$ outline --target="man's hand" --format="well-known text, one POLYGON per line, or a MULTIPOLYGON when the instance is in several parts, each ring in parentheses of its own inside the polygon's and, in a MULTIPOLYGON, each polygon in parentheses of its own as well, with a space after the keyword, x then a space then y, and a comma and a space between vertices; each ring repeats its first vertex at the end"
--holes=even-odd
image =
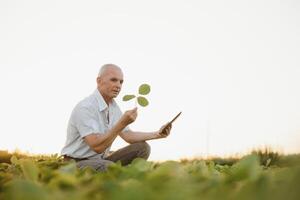
POLYGON ((95 152, 100 153, 104 152, 113 142, 115 139, 122 131, 127 125, 135 121, 135 120, 137 116, 137 108, 134 108, 134 109, 126 111, 122 116, 120 120, 107 132, 102 134, 97 133, 91 134, 85 137, 84 138, 85 141, 95 152))
POLYGON ((172 127, 172 123, 168 123, 164 125, 159 129, 161 130, 157 131, 157 138, 163 138, 167 137, 170 133, 172 127))
POLYGON ((120 120, 121 120, 121 123, 125 126, 129 125, 130 124, 136 120, 137 116, 137 107, 134 108, 134 109, 126 111, 122 116, 120 120))

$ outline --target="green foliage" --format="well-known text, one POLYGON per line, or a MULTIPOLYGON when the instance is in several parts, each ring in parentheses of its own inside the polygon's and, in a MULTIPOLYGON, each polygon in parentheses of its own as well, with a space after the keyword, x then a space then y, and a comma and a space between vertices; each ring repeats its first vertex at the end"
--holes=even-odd
POLYGON ((150 93, 150 86, 147 84, 142 84, 139 88, 139 94, 144 95, 146 95, 150 93))
POLYGON ((128 101, 136 97, 135 95, 126 95, 123 97, 123 101, 128 101))
MULTIPOLYGON (((139 96, 131 94, 129 95, 127 95, 123 96, 123 101, 128 101, 132 99, 136 98, 137 103, 141 106, 146 107, 149 103, 149 101, 143 96, 139 96)), ((147 84, 143 84, 139 86, 139 90, 138 91, 139 95, 145 95, 149 94, 151 89, 150 90, 150 85, 147 84)))
POLYGON ((137 99, 137 100, 139 104, 140 105, 144 107, 148 105, 149 103, 147 99, 145 97, 139 96, 137 99))
POLYGON ((20 165, 25 178, 25 179, 29 180, 34 181, 34 182, 38 180, 39 169, 38 168, 33 160, 27 159, 23 159, 20 161, 20 165))
POLYGON ((19 164, 19 161, 16 156, 12 156, 10 160, 12 164, 17 165, 19 164))
POLYGON ((261 172, 261 168, 259 165, 258 157, 254 155, 250 155, 243 158, 238 162, 231 167, 231 175, 230 179, 235 180, 233 181, 238 181, 246 179, 254 181, 258 178, 261 172))
POLYGON ((227 200, 236 199, 249 199, 277 200, 286 199, 293 200, 299 199, 300 191, 298 188, 300 183, 300 155, 286 156, 282 158, 280 162, 285 167, 280 167, 273 165, 261 165, 259 155, 252 155, 246 156, 230 165, 216 163, 211 160, 185 160, 180 162, 174 161, 167 161, 160 163, 151 162, 140 159, 136 159, 129 165, 124 167, 119 163, 113 164, 109 167, 107 172, 98 172, 90 168, 79 170, 74 161, 64 162, 58 155, 47 157, 18 158, 15 156, 11 156, 11 163, 0 163, 0 199, 28 199, 32 200, 39 199, 52 199, 61 200, 65 199, 86 200, 92 199, 125 200, 143 199, 147 200, 158 199, 172 199, 176 200, 187 199, 191 200, 202 199, 206 200, 217 199, 227 200))
POLYGON ((275 151, 270 148, 267 147, 263 149, 254 150, 250 153, 253 155, 254 155, 258 156, 260 164, 265 165, 263 166, 268 166, 272 164, 276 164, 278 162, 280 155, 279 153, 275 151))
POLYGON ((6 185, 6 191, 4 195, 6 200, 22 200, 26 199, 35 200, 40 200, 49 199, 47 193, 43 187, 31 181, 27 180, 21 180, 15 179, 17 180, 13 180, 6 185))

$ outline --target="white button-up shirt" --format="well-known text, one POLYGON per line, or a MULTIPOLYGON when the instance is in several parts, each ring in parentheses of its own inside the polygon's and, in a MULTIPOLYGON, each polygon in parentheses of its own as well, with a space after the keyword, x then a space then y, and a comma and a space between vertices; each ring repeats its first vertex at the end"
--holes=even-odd
MULTIPOLYGON (((63 155, 67 155, 76 158, 99 157, 103 158, 110 149, 109 146, 103 153, 99 154, 92 150, 88 144, 84 141, 84 137, 90 134, 104 134, 114 126, 121 117, 122 113, 117 103, 113 100, 109 107, 104 100, 97 88, 92 94, 78 103, 73 110, 71 116, 69 120, 67 131, 67 137, 65 145, 60 153, 63 155)), ((127 126, 123 131, 130 130, 127 126)))

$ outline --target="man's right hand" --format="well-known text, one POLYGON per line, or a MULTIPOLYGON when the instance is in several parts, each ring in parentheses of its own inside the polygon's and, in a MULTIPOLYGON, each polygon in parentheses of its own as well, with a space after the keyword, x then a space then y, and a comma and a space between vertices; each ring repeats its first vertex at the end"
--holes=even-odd
POLYGON ((120 118, 122 125, 123 123, 125 127, 126 126, 130 124, 136 120, 137 116, 137 107, 134 108, 134 109, 126 111, 122 116, 121 119, 120 118))
POLYGON ((95 133, 96 134, 91 134, 85 137, 84 136, 85 141, 95 152, 100 153, 104 152, 106 148, 110 146, 113 142, 115 140, 116 136, 120 134, 123 129, 128 125, 136 120, 137 116, 137 108, 134 108, 134 109, 126 111, 121 117, 117 124, 112 127, 109 131, 103 134, 95 133))

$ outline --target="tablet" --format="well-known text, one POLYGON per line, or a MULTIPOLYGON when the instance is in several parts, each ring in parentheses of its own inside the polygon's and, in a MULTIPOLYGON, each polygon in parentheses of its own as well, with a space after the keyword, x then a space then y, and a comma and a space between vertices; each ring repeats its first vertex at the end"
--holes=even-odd
POLYGON ((180 112, 168 123, 171 124, 180 116, 182 112, 180 112))

